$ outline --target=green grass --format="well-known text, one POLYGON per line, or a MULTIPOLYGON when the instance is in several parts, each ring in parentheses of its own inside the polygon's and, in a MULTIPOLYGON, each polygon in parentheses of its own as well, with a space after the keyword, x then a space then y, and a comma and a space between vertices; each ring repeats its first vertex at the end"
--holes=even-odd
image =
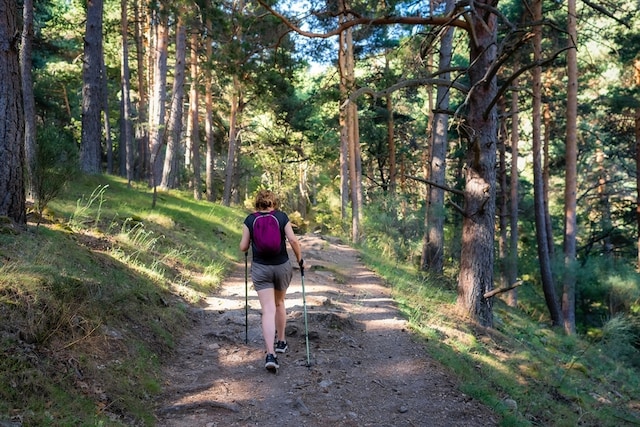
POLYGON ((141 183, 128 188, 124 180, 108 176, 80 177, 45 210, 45 221, 37 228, 33 222, 20 234, 0 234, 0 422, 19 418, 24 426, 70 425, 154 425, 153 402, 160 390, 160 364, 175 348, 177 337, 188 324, 188 307, 199 303, 220 284, 234 262, 239 260, 238 244, 244 212, 205 202, 195 202, 189 193, 173 191, 169 194, 159 193, 156 208, 152 209, 152 191, 141 183))
POLYGON ((513 309, 496 298, 494 308, 495 328, 489 330, 473 326, 460 320, 455 309, 455 286, 446 279, 423 277, 414 270, 391 263, 372 249, 364 249, 364 261, 387 280, 413 328, 422 338, 429 354, 449 368, 460 380, 462 391, 482 401, 502 416, 502 426, 640 426, 640 372, 616 357, 605 341, 594 341, 576 336, 568 337, 563 332, 550 329, 545 322, 531 317, 520 309, 513 309))

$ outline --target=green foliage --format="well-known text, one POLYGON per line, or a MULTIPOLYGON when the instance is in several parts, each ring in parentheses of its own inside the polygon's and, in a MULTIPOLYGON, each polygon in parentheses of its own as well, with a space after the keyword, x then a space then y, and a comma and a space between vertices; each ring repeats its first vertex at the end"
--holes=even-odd
POLYGON ((36 164, 35 174, 31 177, 37 198, 35 202, 35 210, 40 217, 50 201, 57 197, 67 183, 78 172, 78 152, 76 144, 68 133, 50 126, 41 128, 37 131, 36 164))

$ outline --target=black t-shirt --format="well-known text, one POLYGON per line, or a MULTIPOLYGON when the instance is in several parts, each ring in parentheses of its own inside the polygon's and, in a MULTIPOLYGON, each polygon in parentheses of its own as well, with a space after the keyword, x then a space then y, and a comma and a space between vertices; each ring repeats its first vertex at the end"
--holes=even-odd
POLYGON ((289 257, 286 248, 286 238, 284 228, 289 221, 288 215, 284 212, 279 210, 275 210, 271 212, 277 219, 279 223, 281 236, 281 244, 280 251, 276 254, 263 254, 258 251, 254 243, 253 236, 253 224, 256 218, 255 214, 253 213, 249 215, 245 218, 244 223, 248 228, 250 233, 253 262, 265 265, 279 265, 289 261, 289 257))

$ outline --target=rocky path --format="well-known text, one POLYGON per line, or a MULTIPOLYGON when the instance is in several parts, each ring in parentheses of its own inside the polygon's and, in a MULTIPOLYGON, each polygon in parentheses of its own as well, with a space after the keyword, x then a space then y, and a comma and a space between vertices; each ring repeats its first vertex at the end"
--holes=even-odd
POLYGON ((280 426, 431 426, 497 426, 497 416, 489 409, 459 391, 455 377, 431 358, 412 334, 390 297, 390 291, 376 275, 364 267, 353 249, 336 241, 306 234, 301 239, 306 268, 304 278, 309 338, 309 356, 306 349, 301 276, 297 270, 288 293, 287 304, 288 315, 287 328, 289 352, 279 356, 280 370, 276 376, 264 370, 264 354, 260 325, 260 311, 257 296, 249 284, 248 343, 245 343, 245 267, 243 262, 217 294, 208 298, 207 306, 195 315, 193 329, 183 338, 174 361, 165 368, 165 392, 156 409, 157 425, 171 427, 280 426))

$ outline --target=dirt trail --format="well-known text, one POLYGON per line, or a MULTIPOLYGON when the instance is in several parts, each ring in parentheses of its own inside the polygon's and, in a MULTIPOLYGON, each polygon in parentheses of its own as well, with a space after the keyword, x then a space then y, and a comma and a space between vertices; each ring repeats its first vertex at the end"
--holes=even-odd
POLYGON ((494 426, 498 418, 492 411, 459 391, 455 377, 430 357, 412 335, 390 297, 390 293, 379 278, 360 262, 356 251, 334 240, 326 240, 319 236, 304 235, 301 239, 306 268, 304 278, 309 336, 310 367, 307 363, 301 280, 297 270, 287 296, 287 330, 289 351, 279 357, 280 370, 276 376, 264 370, 264 352, 260 326, 260 312, 257 297, 249 282, 249 342, 245 345, 245 266, 242 262, 217 294, 208 298, 208 306, 195 314, 193 329, 182 339, 175 359, 165 370, 165 393, 156 410, 158 426, 177 427, 270 426, 430 426, 494 426))

